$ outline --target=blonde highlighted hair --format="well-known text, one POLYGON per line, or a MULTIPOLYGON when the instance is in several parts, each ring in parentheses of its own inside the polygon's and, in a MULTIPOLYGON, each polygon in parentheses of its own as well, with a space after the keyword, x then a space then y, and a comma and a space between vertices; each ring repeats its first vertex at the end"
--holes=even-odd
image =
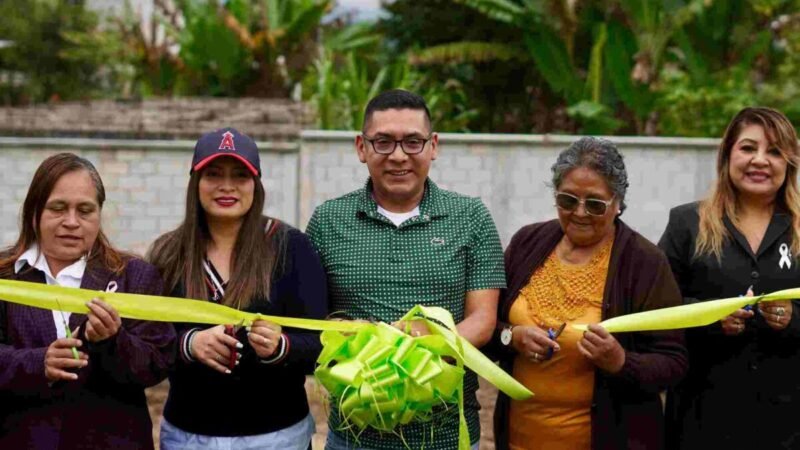
POLYGON ((719 147, 717 158, 717 179, 709 196, 699 204, 699 230, 695 247, 695 257, 712 255, 720 262, 722 247, 729 234, 722 219, 727 216, 737 229, 739 225, 739 213, 736 198, 736 191, 729 174, 730 154, 743 128, 750 125, 762 126, 770 144, 778 148, 781 154, 788 164, 784 183, 776 193, 776 203, 786 210, 791 217, 792 227, 792 238, 791 249, 793 255, 800 255, 800 194, 797 181, 799 154, 796 131, 788 119, 781 113, 773 109, 761 107, 754 107, 741 110, 728 125, 719 147))

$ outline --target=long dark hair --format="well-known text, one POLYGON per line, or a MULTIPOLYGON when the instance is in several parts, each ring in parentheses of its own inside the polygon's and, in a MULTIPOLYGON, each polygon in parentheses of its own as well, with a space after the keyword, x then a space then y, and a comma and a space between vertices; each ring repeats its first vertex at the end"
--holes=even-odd
MULTIPOLYGON (((31 246, 39 241, 39 235, 38 226, 47 201, 60 178, 66 174, 76 171, 86 171, 90 177, 96 190, 96 199, 101 211, 106 197, 103 181, 93 164, 88 160, 71 153, 59 153, 44 160, 37 169, 30 184, 23 206, 20 227, 20 234, 15 244, 3 251, 0 257, 0 276, 7 277, 12 276, 14 264, 31 246)), ((128 256, 112 247, 101 228, 95 241, 87 256, 87 261, 100 261, 104 267, 116 274, 121 273, 124 269, 126 260, 128 256)))
MULTIPOLYGON (((274 233, 267 233, 266 226, 270 219, 262 214, 265 202, 265 192, 259 177, 253 176, 255 186, 252 206, 245 215, 237 237, 232 256, 232 269, 229 282, 222 303, 240 309, 247 309, 255 297, 269 299, 272 277, 284 260, 287 226, 279 226, 274 233)), ((208 299, 207 287, 204 281, 205 274, 203 264, 208 244, 211 240, 206 214, 199 201, 199 183, 203 170, 191 173, 187 190, 185 216, 180 226, 158 238, 148 252, 147 259, 159 269, 164 279, 167 293, 171 292, 182 283, 185 287, 185 297, 196 299, 208 299)))

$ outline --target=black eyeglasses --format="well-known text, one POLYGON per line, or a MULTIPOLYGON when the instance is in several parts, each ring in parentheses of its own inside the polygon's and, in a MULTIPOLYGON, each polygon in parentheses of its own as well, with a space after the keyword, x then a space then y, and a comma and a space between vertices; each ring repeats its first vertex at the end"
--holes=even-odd
POLYGON ((385 137, 370 138, 365 135, 362 135, 363 139, 371 144, 372 147, 375 152, 380 154, 387 155, 392 154, 399 143, 404 153, 411 155, 421 153, 427 143, 431 140, 430 135, 428 138, 412 137, 407 137, 400 140, 396 140, 385 137))
POLYGON ((583 204, 586 213, 593 216, 604 216, 609 206, 613 203, 615 196, 607 201, 591 198, 582 199, 570 194, 562 192, 556 192, 555 197, 556 206, 566 211, 572 212, 576 210, 579 205, 583 204))

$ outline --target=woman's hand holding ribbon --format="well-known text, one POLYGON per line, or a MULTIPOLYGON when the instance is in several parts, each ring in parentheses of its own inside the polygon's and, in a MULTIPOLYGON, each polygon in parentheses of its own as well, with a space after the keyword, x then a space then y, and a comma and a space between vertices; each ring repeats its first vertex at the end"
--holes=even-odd
POLYGON ((255 320, 248 334, 248 341, 260 359, 266 359, 273 356, 278 347, 280 341, 282 329, 280 325, 264 320, 255 320))
POLYGON ((578 350, 597 367, 606 372, 612 374, 618 373, 624 365, 626 358, 625 351, 613 335, 599 325, 591 324, 584 333, 583 337, 578 343, 578 350))
POLYGON ((787 300, 788 301, 777 301, 769 302, 769 304, 761 303, 759 305, 759 311, 764 318, 768 326, 777 331, 785 329, 791 321, 793 309, 792 302, 787 300))
POLYGON ((85 334, 87 341, 95 343, 105 340, 117 334, 121 325, 121 319, 117 311, 107 303, 97 298, 95 298, 86 304, 89 309, 87 316, 88 319, 86 323, 85 334))

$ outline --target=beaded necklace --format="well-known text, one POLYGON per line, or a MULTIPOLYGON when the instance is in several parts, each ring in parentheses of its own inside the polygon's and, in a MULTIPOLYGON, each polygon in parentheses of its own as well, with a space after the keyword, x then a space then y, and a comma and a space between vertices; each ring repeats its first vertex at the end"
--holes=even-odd
POLYGON ((590 305, 601 306, 613 240, 609 238, 591 258, 587 264, 575 265, 562 262, 554 251, 548 256, 543 265, 534 272, 528 284, 519 292, 526 302, 529 314, 534 321, 544 327, 556 327, 565 322, 571 322, 585 314, 590 305))

